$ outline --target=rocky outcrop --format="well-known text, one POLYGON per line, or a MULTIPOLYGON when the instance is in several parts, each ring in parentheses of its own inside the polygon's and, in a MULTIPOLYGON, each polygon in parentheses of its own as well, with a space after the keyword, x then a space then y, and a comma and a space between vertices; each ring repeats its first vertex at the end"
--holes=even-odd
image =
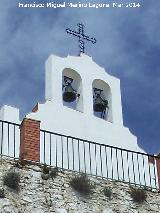
POLYGON ((1 160, 0 173, 0 186, 1 190, 4 189, 5 198, 0 198, 0 213, 47 213, 51 212, 62 213, 112 213, 116 212, 123 213, 134 213, 139 213, 151 212, 156 213, 160 212, 160 197, 158 191, 146 191, 147 195, 146 201, 140 204, 133 201, 130 195, 130 186, 127 184, 102 179, 93 177, 89 177, 91 181, 95 186, 92 194, 88 196, 84 196, 79 193, 70 187, 69 183, 72 177, 76 176, 76 173, 69 171, 59 171, 56 177, 47 179, 41 177, 42 173, 42 169, 38 166, 34 165, 26 165, 21 168, 15 167, 15 161, 1 160), (20 188, 18 192, 12 189, 7 186, 3 185, 3 177, 6 172, 12 170, 20 173, 20 188), (109 188, 112 192, 111 197, 104 196, 104 189, 105 187, 109 188))

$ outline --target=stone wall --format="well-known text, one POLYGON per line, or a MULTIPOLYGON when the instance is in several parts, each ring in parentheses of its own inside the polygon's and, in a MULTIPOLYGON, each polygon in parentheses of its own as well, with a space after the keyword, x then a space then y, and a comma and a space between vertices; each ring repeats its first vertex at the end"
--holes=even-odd
POLYGON ((0 213, 47 213, 51 212, 62 213, 110 213, 117 212, 121 213, 138 212, 142 213, 149 212, 157 213, 160 212, 160 197, 158 192, 154 191, 147 191, 147 200, 140 204, 136 203, 131 199, 130 192, 130 188, 128 184, 121 183, 112 181, 95 178, 90 178, 95 187, 92 194, 87 197, 80 194, 70 187, 69 181, 75 176, 75 173, 68 171, 59 171, 57 176, 54 179, 50 178, 47 180, 42 179, 42 170, 39 166, 31 165, 26 165, 22 168, 15 167, 15 163, 16 162, 2 159, 0 167, 0 188, 4 188, 5 198, 0 198, 0 213), (4 185, 3 184, 3 177, 5 173, 10 170, 14 170, 20 173, 20 188, 19 192, 17 192, 4 185), (104 187, 108 187, 112 190, 112 194, 111 198, 106 197, 103 193, 104 187))

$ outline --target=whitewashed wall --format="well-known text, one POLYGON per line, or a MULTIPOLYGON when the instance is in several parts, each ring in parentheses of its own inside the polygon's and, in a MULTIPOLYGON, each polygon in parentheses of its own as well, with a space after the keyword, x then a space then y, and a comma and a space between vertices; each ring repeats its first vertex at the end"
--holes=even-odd
POLYGON ((19 157, 20 147, 20 130, 18 125, 14 125, 16 124, 20 124, 19 115, 19 109, 9 106, 5 105, 0 109, 0 154, 3 155, 4 155, 17 158, 19 157))
POLYGON ((41 121, 41 128, 50 131, 85 139, 96 142, 133 150, 138 151, 143 151, 137 144, 137 138, 130 132, 128 128, 123 126, 123 121, 121 100, 120 81, 116 78, 110 75, 101 67, 96 64, 92 59, 92 58, 82 53, 81 56, 70 56, 63 58, 57 56, 51 55, 46 62, 45 79, 45 92, 46 102, 43 104, 38 104, 38 111, 34 113, 30 113, 26 115, 26 117, 39 120, 41 121), (82 80, 83 96, 83 111, 77 111, 63 105, 62 94, 62 80, 63 72, 66 68, 74 70, 79 74, 82 80), (99 79, 105 82, 110 87, 112 99, 111 101, 112 111, 112 122, 107 121, 99 118, 94 115, 93 110, 93 100, 92 85, 95 79, 99 79))

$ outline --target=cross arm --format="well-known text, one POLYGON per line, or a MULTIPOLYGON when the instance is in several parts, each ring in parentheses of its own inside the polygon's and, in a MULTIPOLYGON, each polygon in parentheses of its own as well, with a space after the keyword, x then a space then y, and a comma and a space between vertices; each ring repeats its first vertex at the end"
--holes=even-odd
POLYGON ((78 33, 74 31, 69 29, 69 28, 65 30, 67 31, 66 32, 75 36, 80 37, 79 33, 78 33))
POLYGON ((90 38, 89 36, 83 35, 83 38, 87 40, 92 42, 93 44, 96 43, 97 40, 94 38, 90 38))

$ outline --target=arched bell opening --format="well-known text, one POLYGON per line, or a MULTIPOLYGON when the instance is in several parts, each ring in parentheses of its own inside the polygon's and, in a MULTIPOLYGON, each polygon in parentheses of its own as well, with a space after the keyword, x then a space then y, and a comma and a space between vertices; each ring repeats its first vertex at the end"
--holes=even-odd
POLYGON ((112 105, 111 94, 111 90, 108 84, 102 80, 98 79, 95 79, 93 82, 92 86, 93 94, 93 112, 95 116, 111 122, 113 122, 112 117, 112 105))
POLYGON ((83 110, 83 105, 82 88, 82 81, 80 76, 75 70, 68 68, 67 68, 63 70, 62 81, 62 95, 63 105, 68 107, 82 112, 83 110))

